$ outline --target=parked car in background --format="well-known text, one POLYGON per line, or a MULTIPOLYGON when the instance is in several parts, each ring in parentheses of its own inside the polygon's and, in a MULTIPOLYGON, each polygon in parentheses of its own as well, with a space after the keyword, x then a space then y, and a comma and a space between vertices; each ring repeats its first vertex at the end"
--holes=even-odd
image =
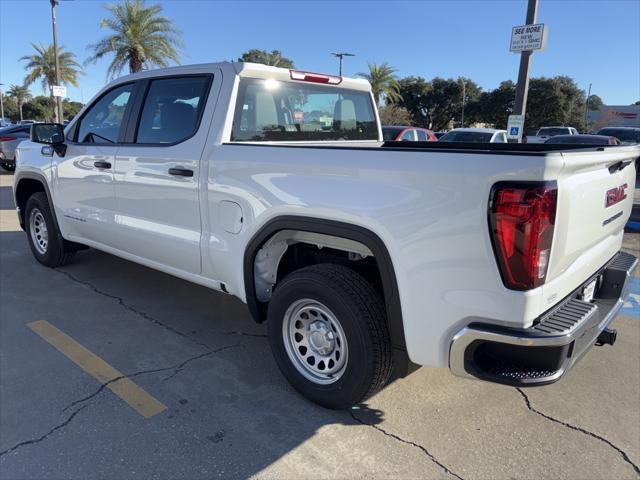
POLYGON ((439 132, 434 132, 434 134, 437 138, 438 140, 448 132, 444 131, 437 131, 439 132))
POLYGON ((12 125, 12 123, 8 118, 4 117, 0 117, 0 128, 7 127, 12 125))
POLYGON ((624 144, 640 144, 640 127, 607 127, 601 129, 596 133, 599 135, 603 135, 616 137, 618 139, 624 144))
POLYGON ((577 135, 580 133, 574 127, 560 126, 552 126, 548 127, 541 127, 537 132, 535 136, 529 136, 527 139, 527 143, 544 143, 549 138, 560 135, 577 135))
POLYGON ((436 141, 438 140, 434 133, 430 130, 422 128, 406 126, 382 126, 383 137, 384 141, 436 141))
POLYGON ((19 143, 29 138, 31 125, 19 125, 2 128, 0 130, 0 166, 4 169, 10 171, 15 170, 15 150, 19 143))
POLYGON ((621 144, 620 140, 612 136, 579 134, 577 135, 558 135, 548 139, 543 143, 548 144, 574 144, 597 145, 619 145, 621 144))
POLYGON ((456 128, 442 136, 438 141, 441 142, 452 142, 475 143, 507 143, 506 130, 482 128, 456 128))
POLYGON ((23 119, 25 120, 21 120, 16 124, 21 125, 30 125, 38 122, 34 121, 36 120, 27 119, 23 119))

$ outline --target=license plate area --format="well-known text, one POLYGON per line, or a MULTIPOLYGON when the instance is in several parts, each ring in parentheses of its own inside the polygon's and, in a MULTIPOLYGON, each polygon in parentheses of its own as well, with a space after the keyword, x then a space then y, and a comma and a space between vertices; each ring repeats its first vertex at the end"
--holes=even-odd
POLYGON ((592 302, 594 298, 596 287, 598 283, 598 278, 594 278, 582 288, 578 297, 582 300, 586 302, 592 302))

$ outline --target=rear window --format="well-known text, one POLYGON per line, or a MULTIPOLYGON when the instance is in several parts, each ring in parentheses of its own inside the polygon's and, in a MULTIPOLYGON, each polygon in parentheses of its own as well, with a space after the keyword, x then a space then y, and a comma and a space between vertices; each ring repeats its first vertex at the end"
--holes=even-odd
POLYGON ((569 128, 541 128, 538 132, 538 136, 547 136, 566 135, 571 133, 569 128))
POLYGON ((608 128, 605 128, 598 131, 598 135, 612 136, 624 142, 633 142, 640 143, 640 130, 608 128))
POLYGON ((233 124, 231 141, 293 141, 378 140, 378 130, 370 93, 314 84, 243 78, 240 82, 233 124))

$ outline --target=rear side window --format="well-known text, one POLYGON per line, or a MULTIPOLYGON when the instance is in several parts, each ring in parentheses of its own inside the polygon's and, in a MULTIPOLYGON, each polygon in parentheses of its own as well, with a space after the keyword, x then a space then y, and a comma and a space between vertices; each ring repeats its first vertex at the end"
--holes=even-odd
POLYGON ((422 130, 418 130, 416 131, 417 133, 418 141, 428 141, 428 136, 426 131, 422 130))
POLYGON ((315 84, 244 78, 240 80, 231 141, 285 141, 378 140, 378 130, 370 93, 315 84))
POLYGON ((142 110, 136 136, 136 143, 147 144, 173 144, 184 140, 194 135, 198 127, 204 106, 210 81, 210 76, 193 76, 189 77, 158 79, 151 81, 142 110))
POLYGON ((95 102, 87 111, 83 116, 79 123, 77 141, 81 143, 116 143, 127 106, 131 98, 133 84, 127 84, 112 89, 95 102))

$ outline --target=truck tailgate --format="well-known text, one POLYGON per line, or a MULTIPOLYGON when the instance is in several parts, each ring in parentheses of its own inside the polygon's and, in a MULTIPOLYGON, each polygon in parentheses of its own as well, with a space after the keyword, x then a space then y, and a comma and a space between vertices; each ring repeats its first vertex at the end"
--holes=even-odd
POLYGON ((554 236, 545 292, 547 301, 552 296, 557 300, 577 287, 611 258, 621 247, 623 231, 632 209, 636 173, 635 161, 640 155, 640 147, 626 147, 608 148, 603 151, 572 151, 562 153, 564 165, 558 179, 558 201, 554 236))

